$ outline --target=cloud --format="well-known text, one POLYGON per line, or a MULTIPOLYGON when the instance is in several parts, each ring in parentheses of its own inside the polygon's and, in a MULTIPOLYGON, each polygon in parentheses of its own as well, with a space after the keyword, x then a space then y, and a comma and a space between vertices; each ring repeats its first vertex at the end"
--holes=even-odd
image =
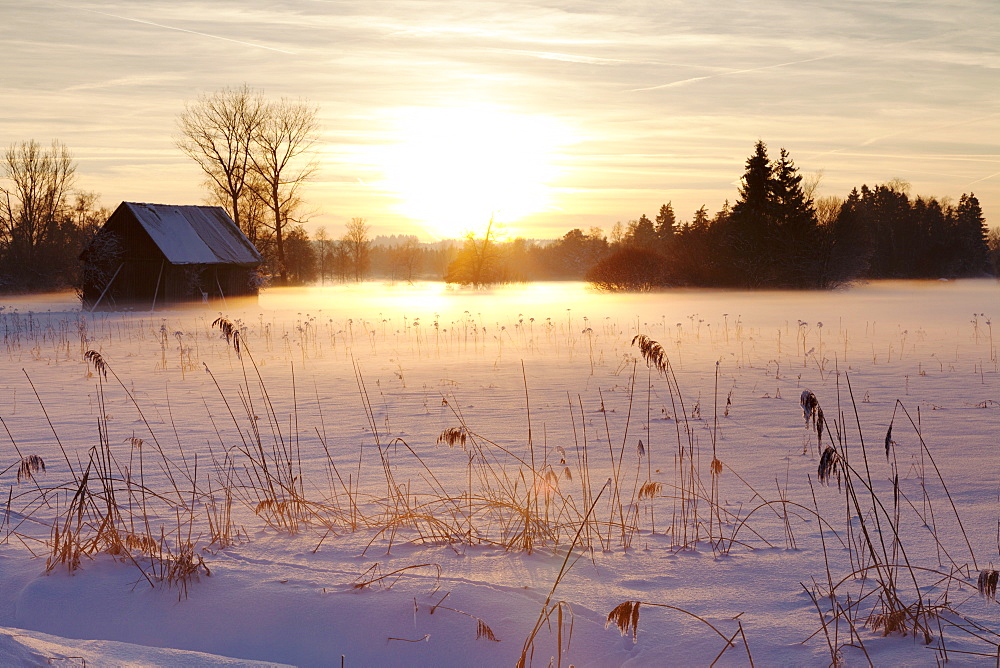
POLYGON ((758 67, 734 70, 723 72, 716 74, 695 77, 647 87, 631 89, 629 92, 643 92, 681 86, 705 80, 758 72, 797 65, 807 63, 834 58, 837 54, 826 55, 763 66, 758 67))
POLYGON ((165 74, 161 75, 135 75, 100 81, 78 84, 70 86, 64 89, 65 92, 73 92, 118 87, 145 85, 170 81, 182 80, 184 77, 177 74, 165 74))
POLYGON ((612 58, 608 58, 542 51, 534 51, 513 49, 491 48, 487 51, 509 55, 524 56, 542 59, 585 64, 608 65, 623 64, 629 62, 628 60, 612 58))
POLYGON ((230 38, 163 24, 136 18, 92 10, 84 8, 79 8, 81 10, 105 16, 152 26, 167 29, 229 42, 242 45, 295 56, 295 52, 268 46, 230 38))

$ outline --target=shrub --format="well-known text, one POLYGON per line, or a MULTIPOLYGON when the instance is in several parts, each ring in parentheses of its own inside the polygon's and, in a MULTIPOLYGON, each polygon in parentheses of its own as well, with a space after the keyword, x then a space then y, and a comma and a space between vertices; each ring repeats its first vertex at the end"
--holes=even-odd
POLYGON ((632 247, 627 247, 616 252, 598 262, 587 274, 587 280, 601 290, 614 291, 649 291, 669 284, 666 262, 663 256, 656 252, 648 249, 632 247))

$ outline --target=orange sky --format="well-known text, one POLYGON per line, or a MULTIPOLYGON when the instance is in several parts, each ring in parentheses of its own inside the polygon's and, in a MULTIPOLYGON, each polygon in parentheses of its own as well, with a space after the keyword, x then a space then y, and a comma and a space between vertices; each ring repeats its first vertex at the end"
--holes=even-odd
POLYGON ((494 211, 511 234, 550 239, 573 227, 604 227, 655 211, 670 200, 682 221, 704 204, 713 212, 734 198, 745 160, 759 137, 776 153, 785 146, 806 175, 822 172, 819 195, 844 195, 854 186, 902 179, 912 183, 912 193, 956 200, 964 191, 978 194, 990 225, 1000 224, 1000 15, 993 0, 939 2, 828 2, 727 0, 722 2, 403 2, 399 1, 63 2, 41 1, 0 9, 2 49, 0 143, 58 138, 67 144, 79 163, 78 187, 99 192, 109 207, 122 200, 199 204, 204 198, 200 172, 174 145, 177 114, 200 93, 246 83, 276 97, 304 98, 320 107, 322 167, 305 194, 317 226, 338 237, 347 219, 366 216, 375 233, 415 233, 426 239, 482 228, 494 211))

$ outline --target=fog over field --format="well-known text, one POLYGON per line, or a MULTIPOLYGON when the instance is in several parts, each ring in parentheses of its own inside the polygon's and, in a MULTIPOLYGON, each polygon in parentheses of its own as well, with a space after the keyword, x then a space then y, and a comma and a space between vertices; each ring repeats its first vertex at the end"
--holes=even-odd
POLYGON ((1000 290, 992 279, 942 282, 876 282, 830 293, 685 290, 637 295, 600 295, 577 283, 538 284, 474 292, 426 284, 268 290, 255 306, 232 304, 148 312, 84 314, 67 294, 5 300, 0 311, 0 486, 4 499, 0 523, 0 661, 13 665, 58 660, 67 664, 223 665, 253 661, 305 665, 422 665, 683 665, 925 664, 944 659, 960 665, 991 661, 1000 642, 1000 611, 994 599, 1000 513, 996 443, 1000 417, 999 333, 991 329, 1000 290))

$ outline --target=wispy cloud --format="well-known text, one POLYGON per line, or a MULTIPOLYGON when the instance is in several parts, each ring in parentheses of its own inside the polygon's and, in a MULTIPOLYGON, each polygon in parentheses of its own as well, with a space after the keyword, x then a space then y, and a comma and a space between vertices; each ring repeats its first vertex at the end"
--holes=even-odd
POLYGON ((145 85, 180 80, 184 78, 176 74, 165 74, 163 75, 135 75, 99 81, 78 84, 70 86, 64 89, 67 92, 71 92, 119 87, 145 85))
POLYGON ((295 52, 264 45, 226 37, 163 24, 137 18, 114 14, 83 8, 78 8, 88 12, 122 20, 134 22, 159 28, 181 32, 233 43, 245 46, 291 55, 295 55, 295 52))
POLYGON ((534 51, 514 49, 490 48, 487 51, 509 55, 524 56, 546 60, 551 60, 584 64, 607 65, 623 64, 631 61, 623 59, 608 58, 544 51, 534 51))
POLYGON ((733 70, 702 76, 689 78, 652 86, 632 89, 628 92, 644 92, 682 86, 706 80, 765 71, 813 62, 837 57, 838 53, 820 56, 751 68, 733 70))

